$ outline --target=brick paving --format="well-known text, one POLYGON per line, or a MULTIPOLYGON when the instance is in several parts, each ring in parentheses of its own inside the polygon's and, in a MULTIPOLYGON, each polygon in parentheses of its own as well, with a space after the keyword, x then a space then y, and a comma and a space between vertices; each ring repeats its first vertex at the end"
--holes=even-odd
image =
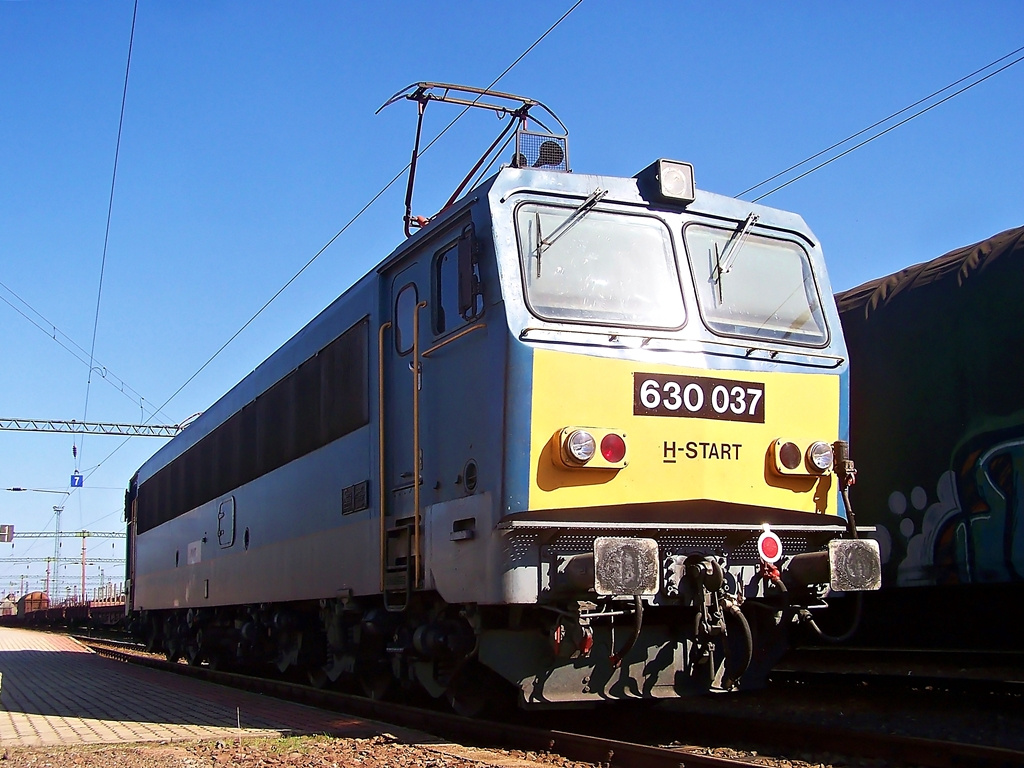
POLYGON ((381 733, 383 725, 341 714, 329 712, 100 657, 69 637, 0 627, 0 746, 40 746, 66 744, 130 742, 185 739, 212 739, 318 733, 364 738, 381 733))

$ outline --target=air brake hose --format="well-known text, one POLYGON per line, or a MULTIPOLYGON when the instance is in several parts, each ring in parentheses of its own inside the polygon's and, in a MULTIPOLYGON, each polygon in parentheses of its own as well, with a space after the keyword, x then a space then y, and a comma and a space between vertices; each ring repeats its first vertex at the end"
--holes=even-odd
MULTIPOLYGON (((856 481, 857 471, 853 462, 850 458, 849 442, 839 439, 833 445, 835 471, 839 481, 839 488, 846 510, 847 533, 850 539, 859 539, 854 512, 848 490, 856 481)), ((844 642, 852 637, 860 626, 863 604, 863 592, 857 592, 855 596, 855 612, 851 626, 843 635, 833 636, 822 631, 808 610, 804 609, 799 612, 799 618, 811 628, 819 638, 832 643, 844 642)))
POLYGON ((833 449, 835 465, 835 471, 839 481, 839 488, 847 513, 846 517, 848 534, 850 538, 857 539, 858 535, 854 513, 849 495, 849 489, 856 481, 857 471, 853 462, 850 458, 849 442, 842 440, 838 440, 833 445, 833 449))
POLYGON ((841 635, 835 636, 830 635, 821 630, 811 615, 810 611, 804 609, 800 613, 800 617, 803 623, 806 623, 815 633, 821 639, 831 643, 841 643, 846 641, 853 637, 860 625, 862 616, 863 602, 863 592, 855 592, 855 600, 854 617, 850 627, 846 632, 841 635))
POLYGON ((850 538, 855 539, 859 538, 855 519, 855 515, 850 500, 848 487, 841 487, 841 493, 847 513, 847 527, 850 538))
POLYGON ((634 629, 630 637, 621 650, 611 655, 609 660, 612 670, 618 669, 622 660, 629 652, 633 647, 641 632, 643 616, 643 603, 641 595, 634 595, 635 615, 634 629))
POLYGON ((734 618, 739 627, 744 647, 742 661, 737 670, 728 670, 729 676, 728 680, 723 681, 728 684, 722 686, 727 689, 737 682, 746 671, 752 659, 753 653, 753 642, 752 633, 748 621, 737 604, 730 602, 725 609, 726 616, 734 618))

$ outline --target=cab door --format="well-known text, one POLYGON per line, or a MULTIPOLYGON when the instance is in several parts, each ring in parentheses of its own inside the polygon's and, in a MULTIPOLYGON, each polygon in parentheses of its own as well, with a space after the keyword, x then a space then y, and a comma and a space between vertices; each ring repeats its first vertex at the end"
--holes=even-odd
POLYGON ((382 380, 380 400, 382 446, 381 491, 382 590, 387 606, 398 611, 406 605, 413 590, 424 585, 424 508, 446 497, 439 478, 453 479, 463 466, 449 467, 451 461, 465 462, 466 450, 455 451, 446 436, 469 429, 462 406, 475 384, 466 361, 463 337, 482 326, 469 326, 483 311, 473 228, 467 217, 440 231, 409 258, 385 274, 387 313, 379 333, 382 380), (424 477, 431 478, 426 488, 424 477))
POLYGON ((378 340, 382 374, 380 411, 382 450, 381 485, 382 589, 387 607, 397 610, 404 608, 413 590, 419 585, 422 573, 421 552, 422 519, 421 512, 422 468, 420 394, 422 383, 422 365, 420 355, 421 326, 425 324, 429 278, 425 257, 404 262, 385 277, 388 312, 379 332, 378 340))

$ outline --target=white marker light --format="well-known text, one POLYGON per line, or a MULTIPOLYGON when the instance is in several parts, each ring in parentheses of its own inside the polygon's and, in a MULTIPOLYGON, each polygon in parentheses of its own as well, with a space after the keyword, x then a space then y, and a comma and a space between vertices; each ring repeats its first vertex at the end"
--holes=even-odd
POLYGON ((812 444, 807 450, 806 456, 808 464, 815 469, 822 472, 829 470, 832 466, 833 462, 833 454, 832 447, 826 443, 818 441, 812 444))
POLYGON ((576 430, 570 434, 566 442, 566 449, 570 458, 579 463, 583 464, 588 462, 594 457, 596 450, 596 442, 593 436, 588 432, 584 430, 576 430))

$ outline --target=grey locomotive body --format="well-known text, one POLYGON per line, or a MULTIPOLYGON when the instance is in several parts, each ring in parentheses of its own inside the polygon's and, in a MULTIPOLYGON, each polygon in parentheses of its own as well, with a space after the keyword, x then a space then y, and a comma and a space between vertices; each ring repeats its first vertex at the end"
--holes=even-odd
POLYGON ((832 586, 871 588, 877 575, 877 550, 852 539, 838 497, 831 444, 846 435, 845 348, 821 257, 820 250, 799 216, 699 191, 677 201, 644 176, 625 179, 513 167, 504 169, 432 220, 148 461, 129 490, 130 604, 141 633, 174 658, 304 668, 316 682, 354 677, 376 696, 397 682, 414 683, 469 708, 499 677, 517 686, 526 705, 656 696, 756 684, 785 647, 788 628, 832 586))

